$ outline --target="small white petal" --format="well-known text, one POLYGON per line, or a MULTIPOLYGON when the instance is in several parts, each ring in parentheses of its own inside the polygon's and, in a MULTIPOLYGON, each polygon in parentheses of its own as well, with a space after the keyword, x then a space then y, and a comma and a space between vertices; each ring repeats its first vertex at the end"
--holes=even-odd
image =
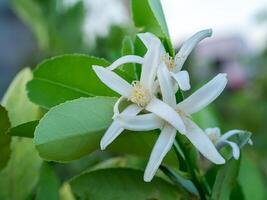
POLYGON ((248 143, 249 145, 253 145, 253 141, 250 139, 249 138, 248 143))
POLYGON ((99 66, 93 66, 93 69, 101 81, 106 85, 121 95, 125 97, 130 97, 132 89, 132 88, 131 84, 130 84, 115 73, 103 67, 99 66))
POLYGON ((202 155, 212 162, 216 164, 221 164, 225 163, 225 160, 224 159, 217 150, 216 148, 207 135, 190 119, 186 117, 183 117, 184 122, 186 125, 186 133, 185 135, 190 141, 198 150, 202 155))
POLYGON ((159 67, 157 74, 158 79, 160 87, 160 88, 162 95, 163 101, 170 105, 170 106, 175 107, 176 103, 175 93, 174 92, 172 79, 171 79, 169 71, 167 68, 166 64, 163 62, 162 62, 159 67))
POLYGON ((152 93, 153 91, 153 84, 155 80, 156 75, 159 64, 160 56, 160 46, 161 44, 159 40, 158 39, 154 39, 151 44, 145 56, 144 57, 144 61, 142 67, 141 76, 140 81, 142 85, 152 93))
POLYGON ((168 152, 171 148, 174 142, 176 134, 176 130, 171 126, 169 125, 165 125, 162 130, 158 139, 155 145, 154 146, 148 162, 147 166, 145 170, 144 177, 144 181, 149 182, 151 181, 160 165, 162 161, 168 152))
POLYGON ((221 94, 227 83, 227 79, 226 74, 219 74, 195 92, 176 106, 176 108, 181 110, 188 114, 192 114, 197 112, 204 108, 205 107, 213 101, 221 94))
POLYGON ((144 60, 145 59, 139 56, 133 55, 127 55, 122 57, 121 57, 112 63, 110 66, 106 67, 107 69, 112 70, 113 70, 122 65, 128 63, 135 63, 142 64, 144 60))
POLYGON ((146 107, 145 109, 155 114, 166 121, 178 130, 180 133, 185 134, 185 126, 179 114, 171 107, 167 104, 160 100, 155 98, 154 97, 146 107))
POLYGON ((198 32, 192 36, 187 40, 184 43, 179 51, 175 57, 175 65, 174 72, 176 72, 180 71, 183 65, 190 54, 197 44, 204 39, 211 36, 212 34, 212 29, 206 29, 208 30, 203 30, 198 32))
POLYGON ((226 141, 222 141, 219 143, 217 144, 222 147, 226 145, 229 145, 232 149, 232 154, 234 158, 234 159, 238 160, 240 156, 240 150, 237 144, 236 143, 225 140, 226 141))
MULTIPOLYGON (((153 40, 157 39, 159 40, 155 35, 149 32, 145 32, 147 33, 141 33, 137 34, 137 35, 143 43, 147 49, 149 48, 153 40)), ((163 45, 161 43, 160 51, 162 56, 163 55, 165 54, 165 49, 163 45)))
MULTIPOLYGON (((106 132, 102 138, 100 144, 101 150, 103 150, 111 143, 122 133, 124 129, 122 128, 120 124, 115 121, 113 121, 109 128, 108 128, 106 132)), ((130 116, 131 115, 135 115, 139 113, 142 109, 143 108, 141 108, 135 104, 132 104, 126 108, 122 113, 130 116)))
POLYGON ((221 132, 219 128, 217 127, 213 127, 215 128, 209 128, 205 129, 205 133, 209 136, 209 135, 213 135, 213 134, 217 137, 215 138, 219 138, 221 136, 221 132))
POLYGON ((186 91, 190 89, 191 88, 190 84, 189 75, 187 71, 180 71, 176 73, 171 72, 172 77, 177 81, 178 85, 181 90, 186 91))
POLYGON ((148 131, 160 128, 164 125, 165 121, 153 114, 152 113, 148 114, 144 114, 135 116, 132 116, 124 114, 117 115, 115 119, 114 120, 118 123, 125 129, 135 131, 148 131))

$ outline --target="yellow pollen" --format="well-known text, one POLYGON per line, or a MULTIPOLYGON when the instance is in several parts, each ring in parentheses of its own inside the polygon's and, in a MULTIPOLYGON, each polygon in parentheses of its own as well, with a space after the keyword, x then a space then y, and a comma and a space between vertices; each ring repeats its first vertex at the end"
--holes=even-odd
POLYGON ((174 59, 170 56, 169 55, 168 53, 167 53, 163 55, 161 59, 164 63, 165 61, 165 63, 170 71, 172 71, 174 69, 175 65, 174 59))
POLYGON ((151 98, 149 90, 143 87, 139 81, 133 81, 132 86, 133 84, 133 88, 131 93, 131 97, 128 99, 131 101, 142 107, 144 107, 150 102, 151 98))

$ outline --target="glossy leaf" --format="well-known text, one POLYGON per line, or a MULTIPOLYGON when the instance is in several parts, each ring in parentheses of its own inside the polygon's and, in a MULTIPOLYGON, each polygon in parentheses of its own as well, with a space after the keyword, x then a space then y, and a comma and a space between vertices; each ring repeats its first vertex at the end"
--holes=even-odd
POLYGON ((126 168, 109 168, 105 169, 97 170, 87 172, 75 178, 71 182, 71 187, 74 194, 78 199, 91 200, 97 200, 101 199, 110 200, 116 199, 117 200, 133 200, 156 199, 162 199, 167 200, 180 199, 176 187, 165 181, 161 178, 155 177, 152 182, 146 184, 143 180, 143 171, 126 168))
POLYGON ((110 64, 103 59, 101 59, 84 55, 76 55, 65 55, 56 57, 46 60, 37 66, 37 67, 34 71, 34 76, 32 80, 27 84, 28 95, 31 101, 45 108, 49 108, 64 102, 68 100, 76 99, 80 97, 87 97, 99 95, 100 96, 116 96, 116 94, 108 88, 101 82, 92 69, 92 65, 97 65, 106 66, 110 64))
POLYGON ((49 165, 49 163, 44 162, 42 165, 41 169, 39 182, 38 186, 39 186, 36 198, 36 200, 59 200, 59 188, 60 184, 59 179, 54 171, 52 166, 49 165))
POLYGON ((23 137, 32 138, 34 137, 34 133, 35 129, 39 122, 39 120, 34 120, 36 121, 32 121, 22 124, 21 124, 17 126, 10 128, 7 132, 8 135, 13 136, 23 137))
POLYGON ((240 164, 240 160, 241 159, 237 160, 232 159, 225 164, 225 165, 220 168, 217 174, 216 178, 212 191, 212 195, 211 199, 214 200, 228 200, 230 196, 232 190, 235 186, 237 183, 237 179, 239 171, 240 164))
POLYGON ((3 108, 0 104, 0 170, 4 168, 6 165, 9 159, 11 151, 10 146, 11 139, 9 135, 6 135, 6 133, 10 126, 10 122, 8 116, 8 114, 4 107, 3 108))

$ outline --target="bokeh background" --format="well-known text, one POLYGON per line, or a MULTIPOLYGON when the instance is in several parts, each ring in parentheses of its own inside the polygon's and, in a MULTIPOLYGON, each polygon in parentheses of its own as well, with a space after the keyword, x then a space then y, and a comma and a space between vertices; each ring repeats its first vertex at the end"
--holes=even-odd
MULTIPOLYGON (((214 126, 220 126, 223 132, 234 128, 248 130, 253 133, 254 146, 245 149, 252 159, 267 184, 267 74, 267 0, 255 0, 251 1, 237 0, 233 1, 229 0, 221 1, 204 0, 200 1, 190 0, 162 0, 162 4, 172 41, 177 51, 183 41, 199 30, 213 27, 213 37, 201 42, 190 57, 185 66, 192 74, 193 91, 219 72, 227 72, 229 79, 228 87, 216 102, 200 113, 195 117, 203 128, 214 126)), ((103 57, 112 62, 120 56, 120 49, 124 35, 134 35, 137 31, 132 23, 128 0, 86 0, 82 1, 76 0, 0 0, 0 98, 1 98, 12 79, 19 70, 27 66, 34 67, 45 58, 66 53, 83 53, 103 57)))

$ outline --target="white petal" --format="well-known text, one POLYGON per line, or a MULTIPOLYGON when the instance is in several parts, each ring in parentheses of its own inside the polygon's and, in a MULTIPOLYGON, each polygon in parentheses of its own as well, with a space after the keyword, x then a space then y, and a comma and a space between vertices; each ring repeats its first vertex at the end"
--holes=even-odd
POLYGON ((226 74, 218 74, 218 75, 191 95, 176 106, 176 108, 181 110, 188 114, 192 114, 197 112, 204 108, 205 107, 213 101, 221 94, 227 83, 227 79, 226 74))
POLYGON ((171 106, 173 107, 176 105, 176 101, 175 94, 174 92, 172 79, 171 79, 169 71, 167 68, 166 64, 163 62, 162 62, 159 67, 157 75, 163 100, 165 102, 171 106))
POLYGON ((250 139, 249 138, 248 143, 249 145, 253 145, 253 141, 250 139))
POLYGON ((155 174, 161 163, 164 158, 168 152, 171 148, 174 142, 176 134, 176 130, 171 126, 167 125, 165 125, 161 132, 159 137, 155 145, 154 146, 148 162, 147 166, 145 170, 144 177, 144 181, 149 182, 150 182, 155 174))
POLYGON ((186 91, 190 89, 191 88, 190 84, 189 75, 187 71, 180 71, 176 73, 171 72, 172 77, 177 81, 178 85, 181 90, 186 91))
POLYGON ((212 162, 216 164, 221 164, 225 163, 225 160, 224 159, 217 150, 216 148, 209 138, 204 132, 204 131, 197 126, 192 120, 186 117, 183 117, 184 121, 184 122, 186 125, 186 133, 185 135, 190 141, 198 150, 202 155, 212 162))
POLYGON ((159 40, 158 39, 154 39, 151 44, 145 56, 144 57, 144 62, 142 66, 141 76, 140 81, 142 85, 152 93, 153 89, 153 84, 155 80, 156 75, 159 64, 160 56, 160 46, 161 44, 159 40))
POLYGON ((132 88, 131 84, 130 84, 115 73, 103 67, 99 66, 93 66, 93 69, 101 81, 106 85, 121 95, 125 97, 130 97, 132 89, 132 88))
POLYGON ((209 136, 209 135, 213 135, 213 134, 217 137, 215 138, 219 138, 221 136, 221 132, 219 128, 217 127, 213 127, 215 128, 209 128, 205 129, 205 133, 209 136))
MULTIPOLYGON (((109 127, 104 135, 101 140, 100 145, 102 150, 103 150, 111 143, 122 133, 124 129, 122 128, 120 124, 115 121, 113 121, 113 122, 110 127, 109 127)), ((125 114, 130 115, 135 115, 139 113, 142 109, 141 108, 134 104, 133 104, 129 106, 121 113, 125 114)))
POLYGON ((164 125, 165 122, 154 114, 150 113, 151 114, 145 114, 134 116, 132 116, 124 114, 117 115, 115 119, 114 120, 118 123, 125 129, 135 131, 148 131, 160 128, 164 125))
POLYGON ((207 37, 210 37, 212 34, 212 30, 210 29, 206 29, 208 30, 203 30, 198 32, 191 37, 187 40, 184 43, 179 51, 175 57, 175 67, 174 72, 176 72, 180 71, 187 58, 195 47, 199 42, 207 37))
MULTIPOLYGON (((143 43, 147 49, 149 48, 153 40, 158 39, 155 35, 149 32, 145 32, 147 33, 141 33, 137 34, 137 35, 143 43)), ((161 43, 160 51, 162 56, 163 55, 165 54, 165 49, 163 45, 161 43)))
POLYGON ((184 134, 185 132, 185 126, 179 114, 171 107, 167 104, 160 100, 155 98, 154 97, 146 107, 145 109, 155 114, 166 121, 174 127, 181 133, 184 134))
POLYGON ((240 155, 240 150, 237 144, 236 143, 225 140, 226 141, 222 141, 219 143, 217 144, 222 147, 226 145, 229 145, 232 149, 232 154, 234 158, 234 159, 238 160, 240 155))
POLYGON ((113 70, 122 65, 128 63, 135 63, 142 64, 144 60, 145 59, 139 56, 133 55, 127 55, 122 57, 121 57, 112 63, 110 66, 106 67, 107 69, 112 70, 113 70))

